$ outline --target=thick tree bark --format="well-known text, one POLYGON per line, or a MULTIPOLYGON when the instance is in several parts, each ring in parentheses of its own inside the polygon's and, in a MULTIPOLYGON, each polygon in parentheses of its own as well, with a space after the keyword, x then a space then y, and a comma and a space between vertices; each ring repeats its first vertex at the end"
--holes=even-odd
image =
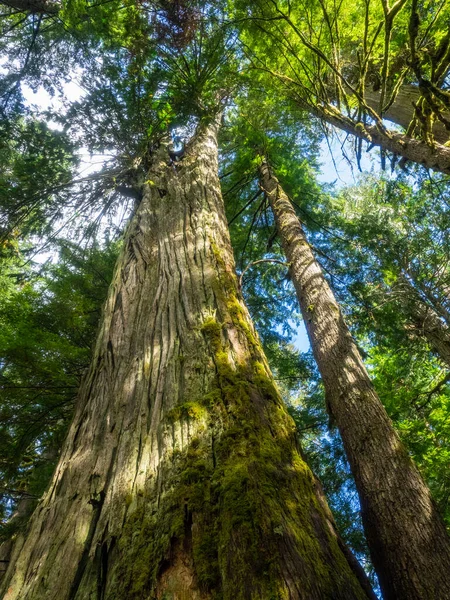
POLYGON ((373 562, 386 600, 450 599, 450 541, 429 492, 418 471, 398 437, 372 385, 364 365, 335 298, 307 241, 300 222, 289 200, 266 162, 260 168, 261 184, 269 199, 285 253, 291 265, 290 270, 313 351, 324 383, 328 407, 339 428, 356 483, 361 503, 363 521, 373 562))
POLYGON ((394 289, 399 300, 400 307, 409 322, 406 326, 407 330, 417 336, 425 338, 431 350, 450 368, 450 341, 449 316, 447 302, 437 302, 433 296, 421 290, 417 290, 405 274, 401 274, 397 283, 394 289))
POLYGON ((409 309, 416 332, 424 337, 427 341, 432 351, 436 353, 446 365, 450 368, 450 331, 447 325, 441 320, 436 312, 430 307, 423 305, 416 304, 409 309))
MULTIPOLYGON (((14 549, 14 542, 16 538, 19 545, 23 542, 22 537, 23 537, 19 527, 19 531, 12 537, 4 541, 0 545, 0 583, 3 578, 11 561, 11 557, 14 549)), ((14 522, 22 521, 30 515, 34 503, 33 499, 29 497, 26 497, 19 500, 17 507, 9 522, 10 525, 14 525, 14 522)))
POLYGON ((158 149, 145 186, 143 199, 129 227, 110 290, 92 363, 81 390, 74 419, 50 488, 34 513, 26 539, 5 578, 5 600, 153 600, 262 599, 346 600, 368 598, 342 550, 329 513, 313 475, 299 454, 293 425, 276 390, 251 321, 239 295, 217 172, 216 122, 196 134, 180 164, 168 164, 167 146, 158 149))

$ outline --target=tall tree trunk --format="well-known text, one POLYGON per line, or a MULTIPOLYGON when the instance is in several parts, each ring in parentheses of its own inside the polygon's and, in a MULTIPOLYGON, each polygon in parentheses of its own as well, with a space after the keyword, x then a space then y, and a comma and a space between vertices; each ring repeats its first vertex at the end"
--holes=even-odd
POLYGON ((261 184, 269 199, 285 253, 291 265, 290 270, 313 351, 324 383, 328 408, 339 428, 360 497, 363 521, 372 559, 386 600, 450 599, 450 541, 429 492, 418 471, 398 437, 372 385, 355 343, 344 320, 339 306, 314 256, 290 201, 266 162, 260 166, 261 184))
POLYGON ((160 146, 146 182, 142 201, 128 229, 108 297, 92 363, 81 390, 73 422, 50 488, 34 513, 26 539, 5 579, 5 600, 106 600, 309 599, 361 599, 370 596, 361 586, 341 547, 315 479, 299 453, 292 423, 277 392, 246 309, 239 295, 217 172, 217 121, 197 133, 180 164, 168 164, 167 146, 160 146))
POLYGON ((434 310, 427 306, 416 304, 411 310, 411 314, 415 329, 418 334, 423 336, 427 341, 432 351, 436 353, 446 365, 450 368, 450 331, 448 327, 439 317, 434 310))
POLYGON ((400 302, 402 307, 413 326, 413 332, 419 336, 424 337, 427 341, 432 351, 450 368, 450 330, 445 319, 449 317, 445 306, 438 306, 440 313, 431 306, 423 301, 414 287, 410 282, 407 277, 402 275, 399 280, 398 289, 400 293, 400 302))

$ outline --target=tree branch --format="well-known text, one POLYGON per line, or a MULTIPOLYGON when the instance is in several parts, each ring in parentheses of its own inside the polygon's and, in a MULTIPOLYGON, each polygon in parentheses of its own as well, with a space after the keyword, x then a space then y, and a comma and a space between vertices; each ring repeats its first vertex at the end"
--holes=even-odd
POLYGON ((254 261, 250 263, 245 267, 240 276, 239 281, 239 287, 242 288, 243 278, 246 272, 253 266, 262 263, 275 263, 289 268, 290 264, 280 260, 276 259, 259 259, 261 260, 254 261))

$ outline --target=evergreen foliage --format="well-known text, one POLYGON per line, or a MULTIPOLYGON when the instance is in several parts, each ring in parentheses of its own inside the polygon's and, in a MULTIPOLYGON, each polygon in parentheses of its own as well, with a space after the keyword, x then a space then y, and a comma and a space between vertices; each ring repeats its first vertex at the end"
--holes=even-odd
MULTIPOLYGON (((46 488, 73 411, 73 402, 89 358, 117 253, 124 219, 132 213, 145 180, 149 158, 164 137, 179 135, 188 143, 195 122, 222 110, 224 123, 220 147, 222 189, 243 292, 278 383, 293 416, 308 459, 323 484, 341 532, 369 572, 371 566, 359 516, 358 499, 339 436, 327 413, 321 381, 310 353, 301 353, 292 345, 300 320, 293 288, 265 196, 258 184, 258 165, 262 157, 269 160, 296 207, 364 356, 378 394, 430 487, 446 521, 450 526, 450 382, 449 367, 417 320, 417 308, 437 314, 444 342, 450 325, 449 218, 448 178, 416 165, 406 174, 398 164, 399 155, 380 143, 383 167, 390 157, 393 173, 363 175, 357 185, 340 190, 318 183, 320 144, 331 122, 354 134, 354 159, 359 165, 364 141, 370 142, 370 128, 376 128, 383 140, 390 135, 385 118, 405 85, 416 86, 417 98, 402 134, 444 154, 448 129, 450 45, 448 3, 412 3, 355 2, 345 15, 328 2, 311 2, 306 5, 283 2, 230 2, 226 10, 220 3, 174 2, 71 2, 27 10, 2 4, 0 163, 0 537, 7 540, 21 523, 10 519, 22 499, 36 500, 46 488), (40 113, 26 105, 23 88, 43 89, 65 101, 40 113), (36 248, 51 244, 59 258, 39 268, 29 262, 36 248), (102 155, 102 168, 84 176, 79 163, 82 153, 102 155), (84 92, 78 101, 70 101, 64 87, 71 77, 77 78, 84 92), (376 108, 365 92, 378 92, 376 108)), ((434 165, 437 171, 450 172, 440 158, 434 165)))
MULTIPOLYGON (((9 524, 9 518, 17 502, 23 499, 37 500, 43 492, 51 475, 73 411, 73 405, 82 375, 88 365, 101 311, 117 254, 117 244, 110 243, 106 249, 94 248, 84 251, 68 241, 61 241, 58 262, 44 265, 38 274, 23 264, 23 257, 17 256, 2 263, 2 294, 0 300, 0 453, 2 457, 0 468, 1 526, 0 537, 8 536, 20 523, 14 520, 9 524)), ((28 502, 27 515, 35 503, 28 502)))

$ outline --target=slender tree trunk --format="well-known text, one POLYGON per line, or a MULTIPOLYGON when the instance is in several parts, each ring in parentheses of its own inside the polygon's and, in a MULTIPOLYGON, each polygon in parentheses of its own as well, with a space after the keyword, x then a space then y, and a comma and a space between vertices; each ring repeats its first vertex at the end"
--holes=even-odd
MULTIPOLYGON (((402 304, 406 314, 412 323, 414 333, 426 339, 432 351, 450 368, 450 330, 448 326, 433 308, 425 304, 417 298, 417 294, 414 291, 414 296, 406 295, 401 299, 402 304)), ((412 288, 408 281, 408 289, 412 288)), ((403 289, 405 284, 402 284, 403 289)))
POLYGON ((251 321, 239 295, 217 173, 217 122, 200 130, 186 150, 185 159, 169 166, 166 146, 159 147, 145 185, 143 199, 129 227, 110 290, 92 363, 80 392, 75 416, 50 488, 35 511, 25 542, 6 576, 5 600, 153 600, 262 599, 346 600, 368 598, 338 541, 331 517, 313 475, 298 452, 293 425, 276 390, 251 321))
POLYGON ((300 222, 290 201, 266 162, 260 168, 261 184, 270 201, 284 250, 291 265, 290 270, 313 351, 324 383, 328 407, 339 428, 359 493, 363 520, 372 559, 386 600, 425 600, 450 598, 450 541, 429 492, 418 471, 398 437, 374 389, 336 300, 306 239, 300 222))
POLYGON ((430 347, 450 369, 450 330, 442 321, 436 313, 430 307, 420 306, 416 305, 412 310, 412 317, 417 333, 426 339, 430 347))

